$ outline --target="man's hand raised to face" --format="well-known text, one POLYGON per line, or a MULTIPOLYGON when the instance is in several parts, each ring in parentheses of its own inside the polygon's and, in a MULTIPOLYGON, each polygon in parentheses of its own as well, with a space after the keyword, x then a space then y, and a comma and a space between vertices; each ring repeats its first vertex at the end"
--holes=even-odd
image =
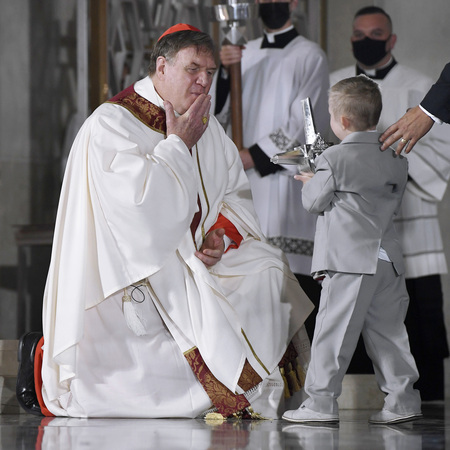
POLYGON ((211 105, 211 95, 200 94, 185 113, 177 117, 176 116, 172 105, 169 101, 164 101, 164 105, 166 113, 167 136, 174 134, 181 138, 188 148, 192 148, 199 140, 207 128, 209 120, 209 113, 211 105))

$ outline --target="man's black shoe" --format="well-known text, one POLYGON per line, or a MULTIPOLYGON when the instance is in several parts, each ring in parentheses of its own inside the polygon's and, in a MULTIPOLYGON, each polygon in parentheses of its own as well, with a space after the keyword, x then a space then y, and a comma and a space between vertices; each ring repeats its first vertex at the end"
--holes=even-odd
POLYGON ((30 332, 23 335, 19 340, 18 353, 18 359, 19 365, 16 386, 16 397, 21 407, 27 412, 39 416, 43 416, 36 394, 34 378, 34 364, 36 347, 42 337, 42 333, 38 332, 30 332))

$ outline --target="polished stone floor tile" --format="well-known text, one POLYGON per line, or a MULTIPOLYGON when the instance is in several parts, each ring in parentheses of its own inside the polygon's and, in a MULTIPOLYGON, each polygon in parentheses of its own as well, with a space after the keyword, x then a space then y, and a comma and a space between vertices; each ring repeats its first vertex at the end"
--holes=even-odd
POLYGON ((26 414, 10 415, 0 415, 0 449, 5 450, 33 449, 54 450, 88 450, 143 449, 176 450, 180 449, 207 450, 251 449, 258 450, 289 450, 294 449, 317 450, 361 450, 429 450, 450 448, 450 401, 445 404, 424 404, 423 409, 424 417, 418 420, 395 425, 368 425, 368 418, 375 411, 369 410, 341 410, 340 415, 340 423, 336 426, 321 426, 293 424, 282 420, 238 421, 228 421, 212 424, 197 419, 98 419, 42 418, 26 414))

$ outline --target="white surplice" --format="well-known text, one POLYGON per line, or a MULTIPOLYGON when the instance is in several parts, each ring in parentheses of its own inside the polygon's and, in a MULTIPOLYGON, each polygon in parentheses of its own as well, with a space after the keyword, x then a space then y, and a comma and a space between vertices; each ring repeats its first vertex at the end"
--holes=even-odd
MULTIPOLYGON (((329 123, 327 96, 329 85, 329 75, 326 55, 318 45, 302 36, 297 36, 283 48, 261 48, 262 37, 249 41, 245 46, 241 63, 242 75, 242 92, 243 144, 247 149, 256 143, 269 158, 276 154, 291 149, 298 144, 305 144, 303 110, 301 101, 309 96, 314 115, 316 130, 324 136, 328 133, 329 123)), ((296 165, 284 166, 285 171, 279 171, 262 177, 255 168, 246 171, 251 187, 256 212, 263 232, 270 241, 284 250, 292 272, 310 276, 316 216, 306 212, 302 205, 301 193, 302 185, 292 177, 298 171, 296 165)), ((226 114, 220 114, 221 123, 226 124, 226 114)), ((222 111, 228 111, 227 103, 222 111)), ((231 137, 231 125, 227 132, 231 137)), ((285 30, 280 35, 289 31, 285 30)))
MULTIPOLYGON (((213 375, 233 392, 240 392, 237 383, 246 358, 264 381, 260 387, 261 398, 268 394, 263 390, 281 381, 277 365, 293 336, 297 335, 312 306, 293 276, 281 251, 265 242, 254 214, 249 186, 236 148, 213 115, 204 134, 191 153, 175 134, 168 137, 149 127, 120 105, 105 102, 88 118, 78 134, 69 156, 58 209, 50 267, 44 296, 43 315, 44 340, 43 393, 46 406, 54 415, 80 417, 195 417, 212 405, 182 353, 197 347, 213 375), (231 221, 244 238, 239 249, 230 249, 214 267, 208 270, 193 253, 202 243, 202 230, 207 231, 216 222, 219 212, 231 221), (142 279, 149 282, 141 289, 145 302, 134 304, 147 334, 139 337, 128 328, 122 312, 122 295, 142 279), (202 206, 202 217, 193 242, 190 226, 199 198, 202 206)), ((136 93, 163 109, 162 101, 148 76, 135 84, 136 93)))

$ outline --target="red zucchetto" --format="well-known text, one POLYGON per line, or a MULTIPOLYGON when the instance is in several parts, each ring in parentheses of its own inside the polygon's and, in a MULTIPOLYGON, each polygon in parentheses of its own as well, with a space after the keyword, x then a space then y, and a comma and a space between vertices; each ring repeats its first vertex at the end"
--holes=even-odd
POLYGON ((158 41, 163 37, 170 34, 180 31, 190 30, 193 31, 201 32, 199 29, 191 25, 183 23, 179 23, 169 28, 159 37, 158 41))

